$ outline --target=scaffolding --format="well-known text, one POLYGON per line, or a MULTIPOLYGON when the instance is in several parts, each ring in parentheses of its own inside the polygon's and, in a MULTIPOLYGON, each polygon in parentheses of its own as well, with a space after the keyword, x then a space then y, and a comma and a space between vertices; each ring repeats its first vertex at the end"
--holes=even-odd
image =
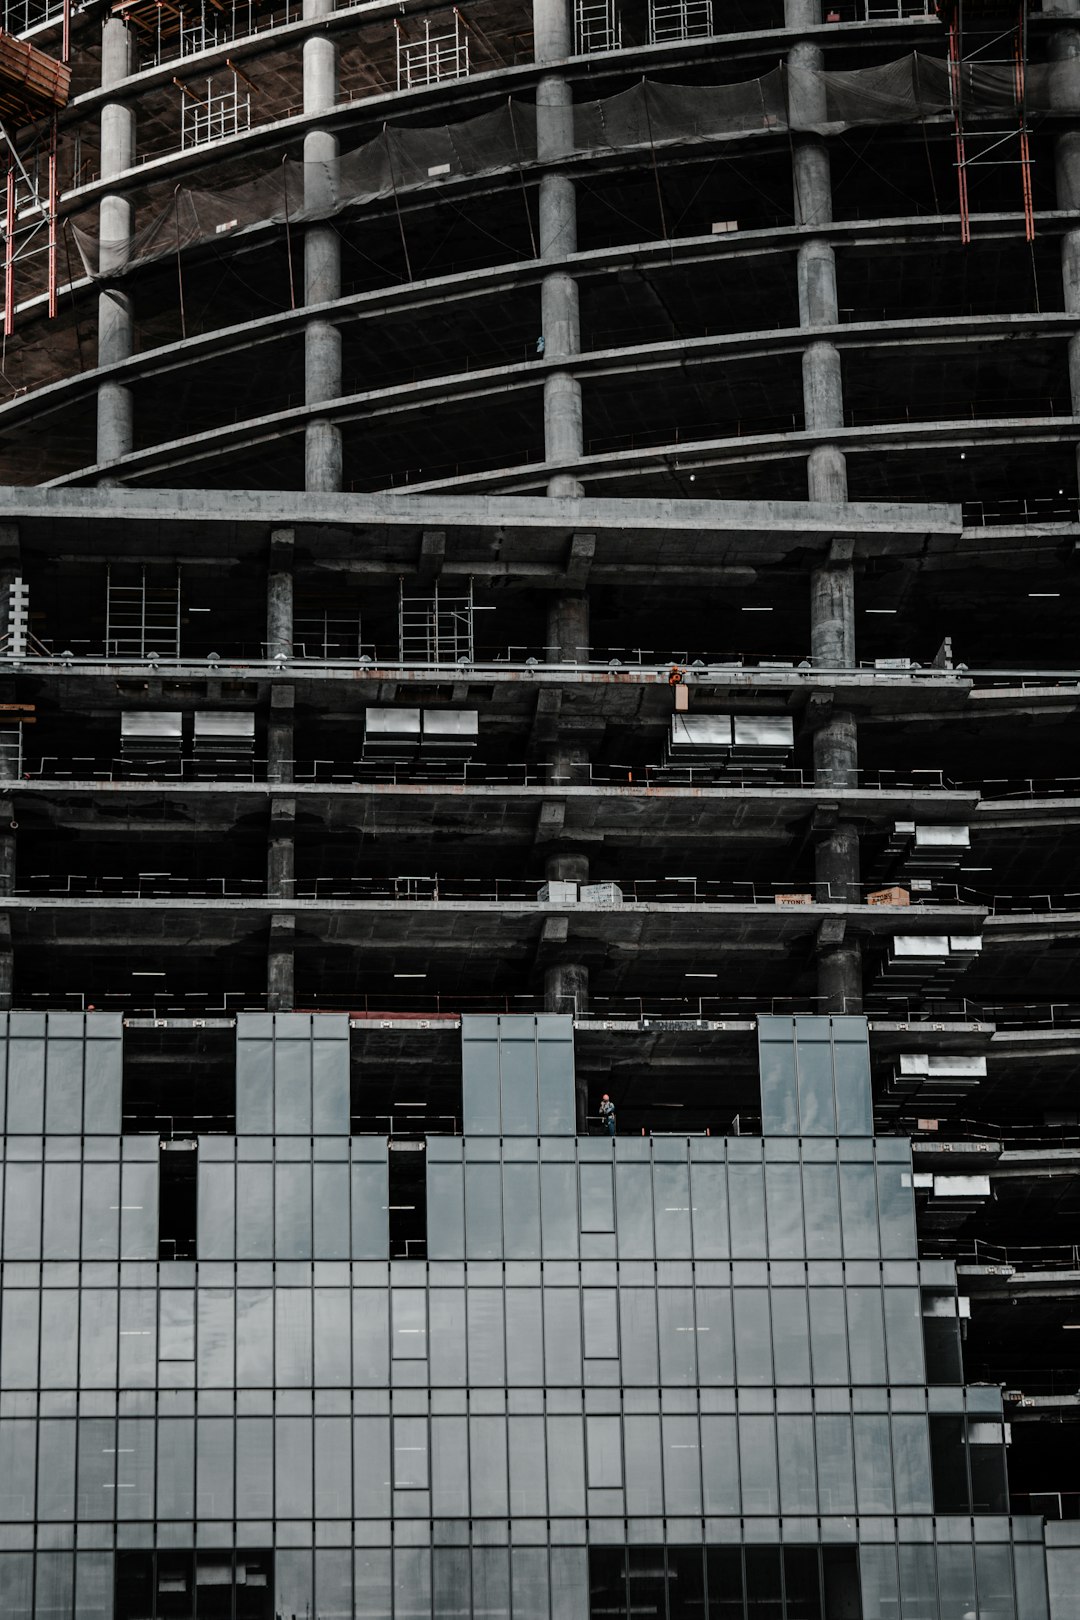
POLYGON ((938 0, 938 11, 949 32, 950 93, 955 135, 961 238, 966 245, 971 241, 969 182, 972 169, 977 166, 1013 166, 1019 168, 1026 241, 1034 241, 1035 230, 1027 94, 1029 0, 938 0), (1007 68, 1013 93, 1012 121, 1004 107, 1000 118, 974 121, 971 104, 981 70, 1007 68))
POLYGON ((655 44, 686 40, 698 37, 707 37, 713 35, 713 0, 649 0, 648 29, 648 43, 655 44))
POLYGON ((453 27, 434 32, 432 23, 427 19, 423 22, 421 35, 408 40, 400 22, 395 18, 398 90, 413 89, 467 77, 470 71, 470 48, 468 27, 460 10, 455 6, 453 10, 453 27))
MULTIPOLYGON (((125 0, 113 8, 113 13, 131 24, 146 55, 157 65, 191 56, 203 51, 255 33, 269 22, 286 23, 300 15, 301 5, 258 0, 193 0, 187 4, 165 4, 158 0, 125 0)), ((22 0, 24 4, 33 5, 40 0, 22 0)))
POLYGON ((228 62, 231 75, 224 88, 217 87, 212 77, 207 77, 205 96, 200 96, 187 84, 174 80, 181 92, 181 148, 186 149, 215 142, 238 134, 248 129, 251 122, 251 82, 228 62))
POLYGON ((575 0, 574 20, 576 53, 580 55, 619 49, 622 44, 622 27, 615 0, 575 0))
POLYGON ((13 333, 15 312, 15 271, 17 262, 45 255, 49 317, 56 316, 59 194, 57 159, 59 109, 66 106, 70 90, 70 4, 66 0, 63 7, 62 60, 58 61, 27 44, 0 32, 0 146, 3 150, 5 195, 3 225, 4 263, 3 315, 5 337, 13 333), (16 140, 16 131, 39 126, 37 161, 28 170, 16 140))
POLYGON ((153 656, 174 659, 179 658, 181 611, 181 569, 155 568, 149 565, 108 564, 107 571, 105 650, 107 657, 144 659, 153 656))
POLYGON ((473 583, 470 577, 466 594, 450 596, 440 593, 437 581, 431 593, 420 596, 406 596, 403 578, 399 584, 399 658, 402 663, 441 664, 472 661, 474 654, 474 614, 473 583))

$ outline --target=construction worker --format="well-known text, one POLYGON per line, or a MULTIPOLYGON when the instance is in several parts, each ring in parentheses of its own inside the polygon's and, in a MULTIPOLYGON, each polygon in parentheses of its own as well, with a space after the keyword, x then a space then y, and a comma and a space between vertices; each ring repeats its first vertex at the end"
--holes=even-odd
POLYGON ((613 1138, 616 1134, 616 1114, 614 1105, 611 1101, 609 1095, 605 1093, 602 1097, 599 1110, 601 1121, 605 1125, 608 1135, 613 1138))

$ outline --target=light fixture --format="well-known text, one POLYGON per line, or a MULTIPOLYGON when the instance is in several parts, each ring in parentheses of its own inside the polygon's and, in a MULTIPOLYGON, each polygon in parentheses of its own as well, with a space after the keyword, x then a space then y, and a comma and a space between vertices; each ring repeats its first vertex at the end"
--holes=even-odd
POLYGON ((883 608, 868 608, 864 611, 869 614, 883 614, 894 615, 898 613, 899 609, 883 608))
POLYGON ((719 977, 718 973, 714 972, 698 972, 688 971, 684 977, 690 977, 710 979, 715 979, 719 977))
POLYGON ((1060 598, 1061 592, 1028 592, 1029 599, 1042 598, 1048 599, 1051 598, 1060 598))
POLYGON ((761 613, 770 613, 774 611, 772 607, 752 606, 743 606, 740 610, 744 612, 761 613))
POLYGON ((397 972, 392 976, 396 979, 423 979, 427 977, 426 973, 420 972, 397 972))

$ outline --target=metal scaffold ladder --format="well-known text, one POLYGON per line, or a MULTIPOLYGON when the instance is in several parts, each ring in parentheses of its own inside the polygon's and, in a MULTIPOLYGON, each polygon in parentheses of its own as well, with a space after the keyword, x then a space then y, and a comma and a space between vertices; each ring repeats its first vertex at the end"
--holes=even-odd
MULTIPOLYGON (((938 12, 949 31, 950 88, 955 135, 961 233, 963 243, 971 242, 970 173, 975 166, 1016 166, 1019 170, 1026 240, 1034 241, 1035 228, 1026 86, 1029 0, 938 0, 938 12), (1000 128, 971 123, 965 96, 982 70, 1008 69, 1006 82, 1011 86, 1014 122, 1006 122, 1009 110, 1003 106, 1000 128)), ((994 75, 990 88, 999 88, 999 75, 994 75)))
POLYGON ((180 606, 181 568, 156 570, 149 566, 129 566, 110 564, 107 571, 106 616, 106 656, 118 658, 145 658, 151 656, 175 659, 179 657, 181 610, 180 606))
POLYGON ((713 32, 713 0, 649 0, 648 31, 648 43, 653 44, 710 36, 713 32))
POLYGON ((472 660, 474 648, 474 615, 473 584, 470 578, 466 595, 441 595, 437 581, 428 595, 407 597, 402 579, 399 589, 399 656, 401 661, 429 664, 453 663, 465 659, 472 660))
POLYGON ((575 0, 575 45, 577 54, 585 54, 620 49, 622 42, 621 21, 614 0, 575 0))
POLYGON ((470 48, 468 24, 457 6, 453 10, 453 27, 448 29, 424 20, 420 34, 414 38, 407 37, 401 23, 395 18, 397 66, 397 86, 399 90, 417 88, 469 76, 470 69, 470 48))

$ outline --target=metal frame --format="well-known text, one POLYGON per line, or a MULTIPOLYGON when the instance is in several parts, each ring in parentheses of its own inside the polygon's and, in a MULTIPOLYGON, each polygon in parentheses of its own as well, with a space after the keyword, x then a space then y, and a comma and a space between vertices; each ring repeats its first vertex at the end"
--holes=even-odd
POLYGON ((180 656, 181 598, 181 566, 176 564, 174 584, 162 585, 149 578, 150 570, 147 565, 138 566, 138 580, 131 584, 113 579, 114 564, 109 563, 106 572, 106 611, 105 656, 116 658, 145 658, 151 655, 176 659, 180 656))
POLYGON ((574 21, 576 55, 608 51, 622 48, 622 26, 615 0, 575 0, 574 21))
POLYGON ((653 44, 684 40, 697 37, 707 37, 713 35, 713 0, 649 0, 648 19, 648 43, 653 44))
POLYGON ((1026 100, 1026 70, 1028 58, 1028 0, 1013 0, 1012 21, 1008 21, 1009 10, 1003 5, 1000 22, 981 11, 976 14, 982 26, 972 29, 965 26, 964 0, 951 0, 945 11, 949 35, 950 87, 955 134, 961 238, 966 245, 972 241, 968 174, 973 166, 1017 166, 1020 170, 1026 241, 1034 241, 1035 231, 1029 127, 1026 100), (1008 66, 1012 70, 1018 122, 1010 127, 973 130, 966 120, 964 84, 973 66, 1008 66), (1008 153, 1013 142, 1017 142, 1016 156, 1008 153), (968 50, 973 37, 982 41, 968 50), (988 54, 1001 49, 1003 54, 988 54))
POLYGON ((430 19, 425 18, 420 37, 407 40, 401 22, 395 19, 397 86, 399 91, 426 86, 467 77, 470 72, 470 47, 468 26, 456 5, 453 9, 453 28, 435 33, 430 19))
POLYGON ((181 91, 181 148, 186 149, 214 142, 240 133, 251 126, 251 85, 234 67, 231 72, 231 88, 216 90, 213 77, 207 77, 205 100, 188 85, 175 80, 181 91))
POLYGON ((469 578, 467 595, 442 596, 436 581, 430 595, 406 596, 404 578, 399 583, 399 658, 402 663, 441 664, 458 662, 464 658, 471 662, 474 656, 474 612, 473 581, 469 578))

